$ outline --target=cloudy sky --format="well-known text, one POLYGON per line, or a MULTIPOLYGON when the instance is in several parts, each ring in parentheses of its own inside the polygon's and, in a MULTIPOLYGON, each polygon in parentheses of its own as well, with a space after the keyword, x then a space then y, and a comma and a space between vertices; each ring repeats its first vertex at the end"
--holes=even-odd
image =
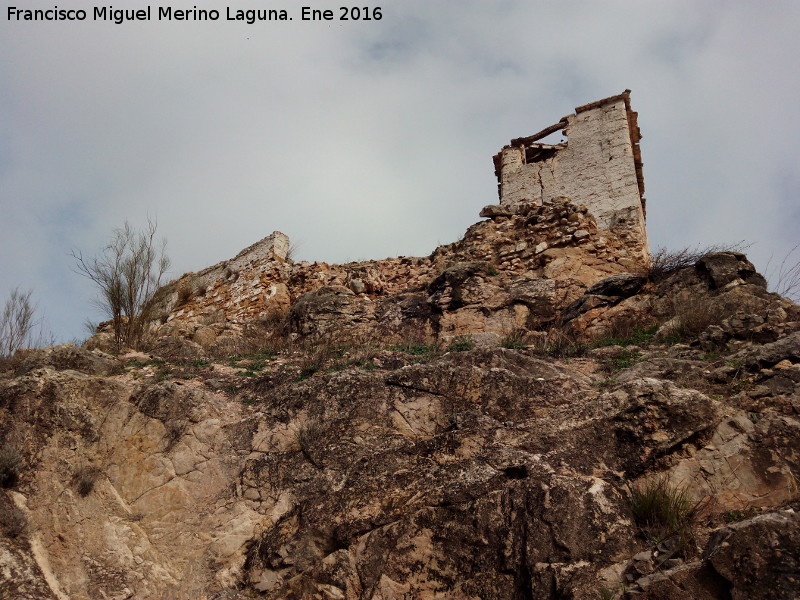
MULTIPOLYGON (((334 9, 334 22, 302 22, 299 3, 223 0, 153 4, 151 22, 92 22, 92 2, 59 2, 58 7, 89 10, 84 22, 31 22, 10 20, 5 1, 0 27, 0 302, 16 286, 31 288, 49 327, 59 340, 86 337, 81 323, 101 316, 90 307, 94 289, 73 272, 70 249, 96 254, 125 220, 139 227, 151 216, 168 242, 173 277, 223 260, 277 229, 295 241, 300 259, 336 262, 400 255, 426 255, 437 245, 457 239, 485 205, 497 201, 491 156, 512 138, 527 135, 555 122, 581 104, 632 89, 632 108, 639 111, 651 247, 748 241, 750 258, 763 270, 772 255, 774 263, 800 240, 800 3, 735 1, 559 2, 489 0, 386 2, 380 20, 340 22, 338 4, 322 1, 307 6, 334 9), (224 20, 226 9, 284 8, 293 21, 249 24, 224 20), (158 22, 157 7, 219 9, 216 22, 158 22)), ((18 1, 26 9, 53 8, 53 3, 18 1)))

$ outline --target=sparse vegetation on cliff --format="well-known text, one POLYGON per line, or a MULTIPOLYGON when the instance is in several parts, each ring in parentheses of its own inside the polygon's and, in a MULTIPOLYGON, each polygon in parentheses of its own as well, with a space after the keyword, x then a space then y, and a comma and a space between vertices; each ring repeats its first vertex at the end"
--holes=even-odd
POLYGON ((71 254, 75 260, 78 273, 90 279, 97 287, 100 295, 96 304, 111 318, 117 350, 127 345, 138 350, 145 345, 148 325, 152 318, 152 301, 171 262, 165 252, 166 240, 159 242, 156 238, 157 224, 149 219, 146 228, 138 232, 127 222, 120 228, 115 230, 109 243, 96 257, 85 257, 80 250, 73 250, 71 254))
POLYGON ((707 500, 696 501, 692 499, 689 490, 686 486, 673 485, 666 476, 658 476, 631 488, 631 507, 635 520, 651 539, 660 540, 667 538, 675 538, 675 549, 685 555, 691 553, 699 517, 709 504, 707 500))
POLYGON ((734 244, 713 244, 705 246, 689 246, 677 249, 662 247, 651 253, 651 262, 647 271, 647 276, 650 282, 660 282, 679 270, 694 266, 702 258, 710 254, 721 252, 744 252, 750 245, 742 241, 734 244))
POLYGON ((8 444, 3 444, 0 448, 0 487, 5 488, 10 488, 15 486, 19 478, 19 471, 21 467, 21 457, 16 448, 8 444))
POLYGON ((32 290, 22 291, 16 287, 10 294, 3 307, 0 317, 0 359, 4 359, 13 355, 16 350, 33 344, 32 333, 37 324, 36 309, 32 299, 32 290))
POLYGON ((771 259, 768 263, 765 269, 765 274, 770 283, 770 288, 775 292, 783 296, 790 298, 796 302, 800 303, 800 243, 791 248, 781 260, 779 264, 773 266, 771 259))

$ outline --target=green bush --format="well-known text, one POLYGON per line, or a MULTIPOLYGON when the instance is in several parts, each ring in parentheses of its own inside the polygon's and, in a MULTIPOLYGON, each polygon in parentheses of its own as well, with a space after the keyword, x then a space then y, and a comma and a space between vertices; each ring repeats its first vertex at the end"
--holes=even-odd
POLYGON ((729 510, 722 514, 723 520, 727 523, 733 523, 751 518, 759 514, 759 510, 755 507, 751 506, 743 510, 729 510))
POLYGON ((522 329, 518 329, 501 339, 501 347, 509 349, 522 349, 527 347, 526 338, 526 330, 522 329))
POLYGON ((399 344, 387 347, 387 350, 394 352, 400 352, 414 356, 414 362, 423 363, 433 359, 440 353, 441 349, 437 344, 427 344, 422 341, 407 340, 399 344))
POLYGON ((654 341, 655 335, 659 327, 658 325, 645 328, 633 326, 626 335, 615 335, 604 337, 595 340, 590 344, 594 348, 616 345, 623 346, 635 345, 640 346, 647 345, 654 341))
POLYGON ((471 339, 463 338, 454 341, 449 345, 446 351, 449 352, 459 352, 471 350, 475 347, 475 343, 471 339))
POLYGON ((623 349, 614 356, 601 359, 601 366, 604 371, 608 373, 612 373, 624 369, 631 367, 638 362, 641 356, 639 352, 635 350, 623 349))

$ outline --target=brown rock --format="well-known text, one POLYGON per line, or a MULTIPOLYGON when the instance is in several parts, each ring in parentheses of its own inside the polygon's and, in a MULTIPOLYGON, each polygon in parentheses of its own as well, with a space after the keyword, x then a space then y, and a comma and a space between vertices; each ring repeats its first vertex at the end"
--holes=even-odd
POLYGON ((23 375, 34 369, 45 367, 52 367, 60 370, 71 369, 92 375, 108 375, 120 368, 119 362, 112 356, 101 351, 78 347, 73 344, 66 344, 27 352, 21 360, 16 372, 17 375, 23 375))
POLYGON ((207 350, 214 346, 217 338, 217 334, 214 328, 206 326, 199 328, 194 334, 193 341, 207 350))
POLYGON ((739 280, 745 283, 755 284, 766 289, 766 280, 756 270, 752 263, 747 260, 744 254, 737 252, 720 252, 707 255, 698 261, 695 268, 700 276, 707 281, 711 289, 718 289, 739 280))

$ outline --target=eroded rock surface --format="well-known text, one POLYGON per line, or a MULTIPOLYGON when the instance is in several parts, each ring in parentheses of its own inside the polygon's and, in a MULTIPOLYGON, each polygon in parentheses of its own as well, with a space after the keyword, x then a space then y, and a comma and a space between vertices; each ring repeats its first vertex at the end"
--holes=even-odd
MULTIPOLYGON (((2 440, 20 455, 19 481, 1 496, 24 514, 24 530, 0 537, 1 588, 7 597, 50 598, 384 598, 596 598, 600 588, 652 598, 679 598, 677 590, 702 589, 708 598, 727 598, 713 589, 735 589, 745 599, 768 576, 790 590, 792 580, 779 558, 796 560, 795 513, 768 511, 795 501, 800 452, 800 424, 796 417, 766 409, 754 415, 738 408, 736 400, 676 385, 659 370, 658 348, 648 350, 657 371, 641 370, 646 360, 607 377, 600 357, 557 360, 523 351, 498 348, 449 353, 396 368, 354 368, 302 378, 279 360, 255 380, 240 377, 224 364, 211 365, 161 382, 165 364, 122 359, 125 371, 111 376, 46 365, 1 382, 2 440), (644 553, 658 553, 637 522, 630 503, 630 488, 659 472, 686 487, 696 499, 715 499, 698 530, 698 550, 669 555, 670 567, 627 578, 644 553), (721 515, 747 509, 764 513, 751 521, 713 530, 721 515)), ((75 366, 86 364, 89 351, 75 349, 75 366)))

